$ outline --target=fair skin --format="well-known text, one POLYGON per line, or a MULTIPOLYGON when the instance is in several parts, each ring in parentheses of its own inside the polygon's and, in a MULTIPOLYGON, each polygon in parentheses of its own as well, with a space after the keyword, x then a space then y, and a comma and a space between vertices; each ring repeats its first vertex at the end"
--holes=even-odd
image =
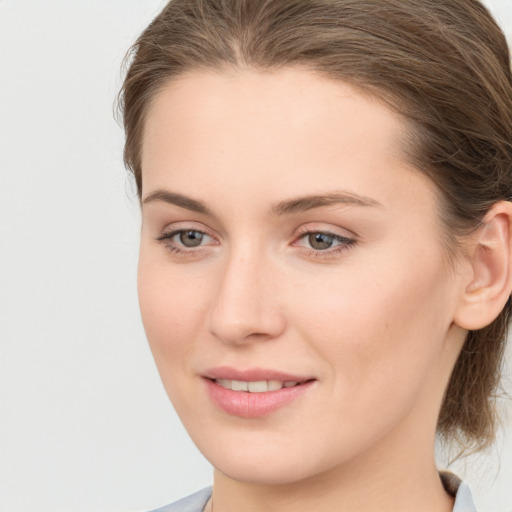
POLYGON ((268 74, 250 70, 192 73, 164 87, 149 106, 143 141, 142 227, 138 286, 143 323, 166 391, 194 442, 214 467, 213 511, 218 512, 384 511, 449 512, 454 500, 443 490, 434 461, 435 428, 445 386, 469 328, 493 321, 511 288, 509 245, 510 205, 501 202, 488 216, 487 227, 466 242, 466 253, 474 256, 448 259, 437 212, 437 189, 423 174, 406 164, 399 147, 405 122, 388 107, 343 82, 325 79, 305 70, 291 68, 268 74), (299 381, 297 386, 258 394, 224 388, 264 379, 275 381, 299 381), (271 408, 272 395, 287 397, 271 408))

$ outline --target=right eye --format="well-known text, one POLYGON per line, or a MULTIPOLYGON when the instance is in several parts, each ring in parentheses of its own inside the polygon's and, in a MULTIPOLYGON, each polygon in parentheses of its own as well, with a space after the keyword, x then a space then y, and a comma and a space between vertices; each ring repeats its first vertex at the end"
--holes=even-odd
POLYGON ((157 238, 157 240, 163 242, 166 246, 166 247, 175 252, 185 252, 199 248, 205 245, 211 244, 214 240, 211 236, 201 231, 194 229, 182 229, 166 233, 157 238))
POLYGON ((185 231, 181 231, 175 234, 173 238, 175 242, 179 241, 179 243, 186 247, 196 247, 200 246, 202 242, 206 235, 200 231, 194 230, 189 230, 185 231))

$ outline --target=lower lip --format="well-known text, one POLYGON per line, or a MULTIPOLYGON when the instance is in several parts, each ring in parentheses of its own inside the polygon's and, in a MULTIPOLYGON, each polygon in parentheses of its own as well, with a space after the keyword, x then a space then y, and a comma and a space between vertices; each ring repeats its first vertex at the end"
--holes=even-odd
POLYGON ((219 407, 227 413, 231 415, 247 418, 258 418, 269 414, 289 404, 302 395, 311 388, 315 381, 309 381, 302 384, 287 388, 284 387, 278 390, 256 393, 226 389, 210 379, 205 379, 210 398, 219 407))

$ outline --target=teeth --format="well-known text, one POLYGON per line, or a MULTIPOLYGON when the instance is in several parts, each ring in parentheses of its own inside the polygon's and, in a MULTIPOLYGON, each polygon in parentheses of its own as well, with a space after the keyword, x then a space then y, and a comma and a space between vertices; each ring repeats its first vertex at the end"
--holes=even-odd
POLYGON ((278 390, 282 388, 283 386, 282 382, 281 381, 271 380, 269 381, 268 382, 268 390, 270 391, 274 390, 278 390))
POLYGON ((253 382, 248 382, 248 391, 253 393, 264 392, 268 390, 268 385, 267 381, 257 381, 253 382))
POLYGON ((216 383, 223 387, 227 389, 231 389, 231 381, 226 379, 218 379, 217 378, 216 383))
POLYGON ((278 390, 286 386, 286 388, 295 386, 300 382, 296 381, 279 381, 275 380, 263 381, 252 381, 250 382, 246 381, 223 379, 216 379, 215 382, 222 387, 235 391, 247 391, 253 393, 258 393, 278 390))
POLYGON ((231 389, 234 391, 248 391, 248 385, 249 383, 245 381, 241 381, 233 380, 231 382, 231 389))

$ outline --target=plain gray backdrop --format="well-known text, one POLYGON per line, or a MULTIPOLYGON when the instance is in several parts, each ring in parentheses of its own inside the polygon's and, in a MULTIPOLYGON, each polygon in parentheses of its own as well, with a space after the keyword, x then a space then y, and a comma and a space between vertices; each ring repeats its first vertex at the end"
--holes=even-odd
MULTIPOLYGON (((113 119, 113 102, 121 83, 121 62, 127 48, 166 2, 159 0, 0 0, 0 8, 0 386, 0 512, 49 512, 144 511, 174 500, 211 483, 211 468, 188 438, 165 395, 145 339, 139 315, 136 291, 136 272, 139 219, 134 189, 122 165, 123 132, 113 119)), ((472 484, 480 512, 512 512, 512 427, 509 413, 498 445, 487 455, 470 458, 453 468, 472 484)), ((512 0, 489 0, 485 3, 495 12, 512 42, 512 0)), ((506 385, 510 391, 510 365, 506 385)))

